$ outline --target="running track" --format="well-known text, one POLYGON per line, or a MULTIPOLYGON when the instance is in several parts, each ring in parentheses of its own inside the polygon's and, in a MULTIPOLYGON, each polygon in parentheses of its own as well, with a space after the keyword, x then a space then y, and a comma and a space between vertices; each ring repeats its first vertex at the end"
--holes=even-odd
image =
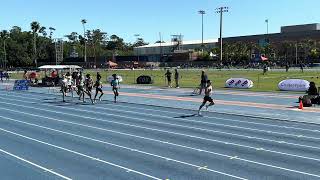
POLYGON ((1 91, 0 102, 0 165, 1 179, 11 180, 24 179, 36 180, 41 179, 128 180, 160 179, 179 180, 251 179, 299 180, 320 179, 320 130, 318 125, 261 119, 233 115, 219 114, 207 112, 205 117, 194 116, 194 111, 134 104, 114 103, 106 101, 93 105, 68 98, 68 103, 61 103, 61 97, 56 95, 25 92, 1 91))

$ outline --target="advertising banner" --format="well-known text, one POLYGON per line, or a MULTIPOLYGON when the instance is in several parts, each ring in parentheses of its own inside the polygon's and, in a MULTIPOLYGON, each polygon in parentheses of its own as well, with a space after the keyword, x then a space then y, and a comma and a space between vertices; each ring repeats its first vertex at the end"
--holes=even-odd
POLYGON ((289 79, 281 81, 278 85, 279 89, 285 91, 306 91, 310 88, 309 87, 310 82, 306 80, 298 79, 289 79))
POLYGON ((248 89, 253 87, 253 82, 251 80, 244 78, 231 78, 227 80, 225 84, 225 87, 230 88, 235 88, 248 89))

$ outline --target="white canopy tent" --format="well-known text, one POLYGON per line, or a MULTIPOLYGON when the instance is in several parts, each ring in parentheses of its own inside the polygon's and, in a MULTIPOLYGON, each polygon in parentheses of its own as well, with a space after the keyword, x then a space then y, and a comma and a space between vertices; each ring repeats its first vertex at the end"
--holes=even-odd
POLYGON ((62 69, 82 69, 82 67, 75 65, 44 65, 39 67, 40 70, 51 69, 61 70, 62 69))

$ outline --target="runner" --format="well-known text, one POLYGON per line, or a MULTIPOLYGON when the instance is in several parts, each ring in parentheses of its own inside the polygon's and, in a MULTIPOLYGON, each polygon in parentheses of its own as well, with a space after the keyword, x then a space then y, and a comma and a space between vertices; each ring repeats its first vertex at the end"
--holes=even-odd
POLYGON ((211 99, 212 92, 212 88, 213 90, 211 83, 210 79, 209 81, 208 79, 206 83, 207 85, 205 89, 205 95, 203 101, 203 102, 199 108, 198 113, 199 116, 201 116, 201 113, 200 112, 203 106, 205 106, 206 103, 209 102, 211 103, 205 107, 207 108, 206 109, 208 109, 208 107, 209 107, 215 104, 213 101, 212 97, 211 99))
POLYGON ((89 73, 88 75, 87 73, 86 77, 84 85, 85 83, 85 91, 84 91, 89 97, 93 105, 94 103, 94 102, 91 95, 93 85, 93 81, 89 73))
POLYGON ((114 101, 116 104, 116 100, 117 96, 119 96, 118 90, 120 87, 120 83, 118 79, 116 74, 114 74, 112 75, 114 79, 111 81, 112 91, 113 89, 114 95, 114 101))
POLYGON ((85 96, 84 91, 84 78, 82 74, 82 72, 80 72, 79 74, 78 72, 77 82, 76 80, 77 89, 77 93, 79 96, 79 100, 81 100, 81 96, 83 98, 83 102, 85 102, 84 97, 85 96))
POLYGON ((72 77, 70 73, 68 71, 65 76, 67 83, 67 92, 69 92, 73 93, 73 86, 72 88, 73 84, 72 77))
POLYGON ((61 90, 63 98, 63 102, 67 102, 65 100, 65 95, 66 97, 68 87, 67 83, 67 79, 65 75, 63 75, 63 77, 60 84, 61 84, 61 90))
POLYGON ((102 89, 101 76, 98 72, 97 75, 97 79, 95 84, 94 87, 96 87, 96 93, 94 98, 94 102, 96 102, 96 98, 99 92, 101 93, 100 98, 99 96, 99 101, 101 101, 101 98, 104 94, 102 89))

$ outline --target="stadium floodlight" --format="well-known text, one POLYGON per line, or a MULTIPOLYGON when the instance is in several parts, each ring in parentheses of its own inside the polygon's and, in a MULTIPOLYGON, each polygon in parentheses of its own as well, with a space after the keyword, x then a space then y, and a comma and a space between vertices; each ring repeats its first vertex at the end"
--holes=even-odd
MULTIPOLYGON (((136 49, 137 47, 137 59, 138 63, 140 59, 139 55, 140 57, 139 52, 139 48, 137 45, 136 49)), ((137 42, 138 42, 140 35, 141 34, 135 34, 133 35, 137 38, 137 42)))
POLYGON ((216 8, 216 13, 219 13, 220 15, 220 64, 222 63, 223 57, 223 44, 222 35, 223 19, 223 13, 227 12, 229 11, 229 7, 218 7, 220 8, 216 8))
POLYGON ((205 14, 207 13, 203 10, 199 10, 198 13, 201 15, 202 19, 202 43, 201 44, 202 50, 203 52, 203 48, 204 44, 203 41, 204 37, 203 39, 204 35, 204 30, 203 26, 204 28, 203 22, 203 18, 204 14, 205 14))
POLYGON ((83 26, 84 34, 84 60, 87 67, 87 53, 86 50, 87 52, 86 45, 86 32, 85 25, 87 22, 87 20, 86 19, 82 19, 81 22, 83 26))

